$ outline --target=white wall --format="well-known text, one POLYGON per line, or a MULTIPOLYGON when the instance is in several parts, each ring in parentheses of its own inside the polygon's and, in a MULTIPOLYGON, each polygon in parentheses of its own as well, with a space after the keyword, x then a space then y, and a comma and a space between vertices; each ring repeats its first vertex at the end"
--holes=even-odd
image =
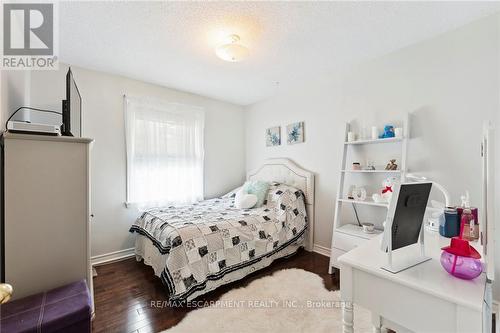
MULTIPOLYGON (((1 92, 0 97, 1 124, 0 128, 5 128, 5 122, 11 113, 20 106, 30 104, 29 82, 31 74, 31 71, 12 71, 0 70, 0 77, 1 85, 0 92, 1 92)), ((25 110, 21 110, 17 114, 20 118, 17 119, 29 119, 29 111, 25 110)))
MULTIPOLYGON (((95 139, 92 154, 92 210, 95 215, 92 225, 92 256, 100 255, 133 247, 133 239, 128 230, 138 213, 123 206, 126 199, 126 165, 124 135, 123 95, 146 96, 203 107, 206 111, 205 126, 205 197, 211 197, 222 194, 244 182, 245 170, 243 111, 241 107, 196 95, 122 77, 76 67, 72 67, 73 73, 81 94, 83 103, 83 135, 95 139)), ((65 75, 68 67, 61 63, 59 71, 36 71, 31 73, 31 106, 61 111, 61 100, 65 98, 65 75)))
POLYGON ((496 118, 499 111, 498 17, 494 15, 424 42, 403 49, 339 73, 324 73, 298 82, 294 87, 280 88, 273 98, 248 107, 246 115, 246 136, 247 168, 254 168, 267 157, 289 157, 303 167, 316 172, 316 211, 315 244, 330 248, 331 236, 345 122, 355 119, 368 126, 400 121, 406 112, 411 112, 411 136, 408 161, 410 171, 417 172, 441 183, 451 191, 454 202, 458 203, 460 194, 466 190, 470 191, 473 206, 481 203, 480 189, 481 163, 479 148, 483 121, 496 118), (265 148, 265 128, 279 125, 283 126, 294 121, 305 121, 306 143, 289 146, 285 143, 278 147, 265 148))

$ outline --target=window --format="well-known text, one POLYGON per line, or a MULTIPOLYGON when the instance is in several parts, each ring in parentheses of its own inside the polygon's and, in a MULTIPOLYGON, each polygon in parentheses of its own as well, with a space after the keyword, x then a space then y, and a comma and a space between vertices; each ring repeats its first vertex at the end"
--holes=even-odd
POLYGON ((127 159, 127 204, 136 205, 141 208, 183 203, 190 203, 203 199, 204 119, 204 113, 202 109, 197 107, 149 99, 124 97, 127 159))

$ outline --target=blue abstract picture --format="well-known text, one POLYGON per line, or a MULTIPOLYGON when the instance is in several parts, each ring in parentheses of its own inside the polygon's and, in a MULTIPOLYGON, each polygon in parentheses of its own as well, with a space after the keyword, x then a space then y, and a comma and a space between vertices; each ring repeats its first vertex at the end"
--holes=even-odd
POLYGON ((279 146, 281 143, 280 127, 278 126, 276 127, 268 128, 266 131, 266 146, 270 147, 271 146, 279 146))
POLYGON ((287 125, 287 143, 289 144, 293 144, 300 143, 304 142, 304 123, 302 122, 296 122, 298 123, 294 123, 287 125))

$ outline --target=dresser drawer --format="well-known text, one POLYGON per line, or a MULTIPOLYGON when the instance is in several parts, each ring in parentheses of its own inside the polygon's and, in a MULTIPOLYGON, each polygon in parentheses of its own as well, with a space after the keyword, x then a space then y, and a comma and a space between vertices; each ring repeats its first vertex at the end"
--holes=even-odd
POLYGON ((367 239, 351 235, 338 231, 334 233, 332 245, 335 248, 342 250, 346 252, 351 250, 362 244, 363 244, 368 241, 367 239))

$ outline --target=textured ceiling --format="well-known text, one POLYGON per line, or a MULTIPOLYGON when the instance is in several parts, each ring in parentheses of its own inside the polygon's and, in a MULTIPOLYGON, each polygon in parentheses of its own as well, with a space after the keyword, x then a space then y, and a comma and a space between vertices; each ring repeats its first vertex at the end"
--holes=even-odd
POLYGON ((313 77, 319 73, 329 73, 343 67, 387 53, 457 27, 500 10, 500 3, 496 2, 60 2, 60 58, 63 62, 88 68, 122 75, 242 105, 252 104, 273 95, 276 91, 278 82, 282 85, 313 77), (250 56, 241 63, 229 63, 216 58, 214 48, 226 34, 239 33, 242 43, 250 48, 250 56))

